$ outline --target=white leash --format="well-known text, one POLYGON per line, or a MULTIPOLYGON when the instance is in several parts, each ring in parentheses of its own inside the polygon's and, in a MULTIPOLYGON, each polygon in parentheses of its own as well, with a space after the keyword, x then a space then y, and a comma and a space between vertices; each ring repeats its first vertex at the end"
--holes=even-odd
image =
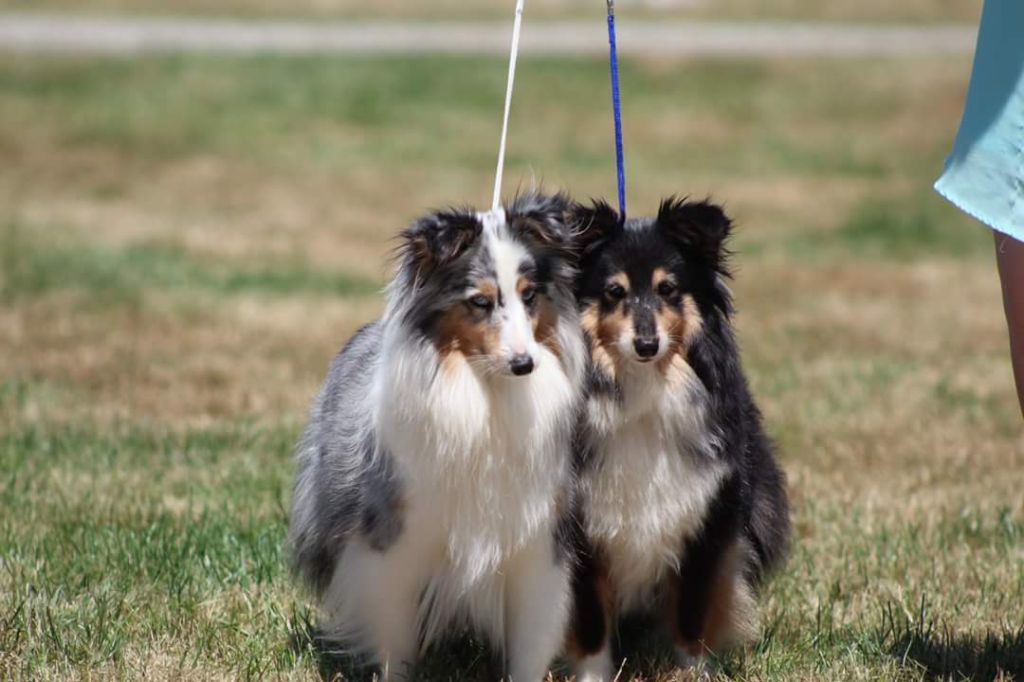
POLYGON ((500 142, 492 207, 493 211, 500 210, 501 193, 511 104, 518 56, 524 0, 517 0, 508 74, 507 87, 503 123, 500 142))

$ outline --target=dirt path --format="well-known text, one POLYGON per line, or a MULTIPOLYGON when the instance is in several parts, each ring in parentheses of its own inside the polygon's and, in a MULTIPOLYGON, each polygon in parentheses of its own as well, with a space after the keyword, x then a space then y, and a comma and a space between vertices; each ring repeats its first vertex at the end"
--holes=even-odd
MULTIPOLYGON (((278 53, 393 54, 506 54, 510 29, 507 23, 393 23, 293 22, 187 19, 105 18, 56 15, 0 14, 0 51, 130 54, 152 52, 278 53)), ((972 53, 976 31, 974 26, 880 26, 802 23, 652 22, 623 22, 620 28, 619 49, 626 54, 689 56, 772 56, 795 55, 848 56, 916 56, 972 53)), ((607 48, 603 22, 525 23, 523 37, 524 55, 582 54, 603 54, 607 48)))

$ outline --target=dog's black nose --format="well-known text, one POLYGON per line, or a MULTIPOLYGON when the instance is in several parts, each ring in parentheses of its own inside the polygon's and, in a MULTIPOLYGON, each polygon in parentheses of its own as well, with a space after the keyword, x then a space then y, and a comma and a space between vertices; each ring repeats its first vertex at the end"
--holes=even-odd
POLYGON ((520 354, 514 356, 510 361, 510 368, 513 374, 517 376, 522 376, 530 374, 534 368, 534 362, 531 356, 527 354, 520 354))
POLYGON ((637 337, 634 341, 634 345, 637 355, 642 358, 651 358, 657 354, 659 346, 659 341, 657 337, 637 337))

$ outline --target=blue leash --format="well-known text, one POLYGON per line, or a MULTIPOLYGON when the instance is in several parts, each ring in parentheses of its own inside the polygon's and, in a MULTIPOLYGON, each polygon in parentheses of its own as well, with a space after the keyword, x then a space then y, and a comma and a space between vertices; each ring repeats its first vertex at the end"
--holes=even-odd
POLYGON ((617 51, 614 6, 614 0, 607 0, 608 15, 607 19, 610 54, 610 71, 615 135, 617 178, 620 218, 624 223, 626 216, 626 193, 622 127, 621 103, 619 83, 619 73, 617 51))

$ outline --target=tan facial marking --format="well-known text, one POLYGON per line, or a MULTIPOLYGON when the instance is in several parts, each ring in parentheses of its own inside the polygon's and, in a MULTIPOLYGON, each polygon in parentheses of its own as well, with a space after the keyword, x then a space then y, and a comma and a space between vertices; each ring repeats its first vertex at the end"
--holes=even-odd
POLYGON ((459 353, 466 356, 491 354, 499 348, 500 342, 498 331, 493 325, 477 320, 461 303, 450 308, 441 319, 438 326, 438 349, 442 354, 459 353))
MULTIPOLYGON (((556 337, 556 331, 558 318, 557 311, 552 302, 547 298, 538 294, 535 309, 531 312, 533 334, 536 341, 545 346, 561 359, 562 355, 562 349, 556 337)), ((535 283, 530 277, 520 276, 516 283, 516 289, 520 298, 530 287, 536 287, 535 283)))
POLYGON ((629 318, 620 306, 609 314, 602 317, 598 326, 598 332, 597 337, 601 344, 609 348, 614 347, 617 339, 624 334, 629 323, 629 318))
POLYGON ((539 296, 533 320, 533 333, 537 342, 547 347, 557 358, 562 359, 562 348, 557 339, 557 330, 558 314, 554 305, 547 297, 539 296))
POLYGON ((581 326, 591 339, 593 346, 591 353, 592 360, 597 367, 614 380, 616 376, 616 368, 615 363, 600 340, 599 335, 599 329, 601 325, 601 316, 599 304, 595 303, 586 307, 581 314, 581 326))
MULTIPOLYGON (((617 366, 622 360, 618 350, 617 341, 626 331, 630 323, 629 317, 625 312, 624 306, 620 302, 608 313, 602 312, 600 303, 592 304, 582 311, 582 326, 592 339, 593 347, 590 355, 595 365, 614 380, 617 374, 617 366)), ((625 272, 617 272, 606 279, 605 288, 617 284, 629 292, 630 281, 625 272)))
POLYGON ((516 283, 516 287, 517 293, 521 296, 526 290, 534 285, 533 281, 529 278, 524 276, 520 276, 516 283))
POLYGON ((622 272, 618 272, 608 278, 606 285, 607 286, 613 283, 619 284, 621 286, 627 291, 629 291, 630 285, 629 279, 626 273, 622 272))
MULTIPOLYGON (((436 346, 445 367, 452 367, 460 361, 476 356, 498 354, 500 347, 500 329, 495 325, 482 313, 476 313, 460 301, 452 306, 441 318, 438 324, 438 335, 436 346)), ((494 302, 498 295, 498 287, 493 281, 487 280, 477 285, 477 291, 494 302)))
POLYGON ((669 351, 659 363, 659 368, 664 372, 669 370, 674 358, 679 355, 685 356, 694 340, 701 330, 703 322, 696 303, 692 296, 685 294, 682 299, 682 311, 678 310, 668 305, 663 305, 661 310, 656 314, 658 323, 668 336, 669 346, 669 351))
POLYGON ((604 314, 600 309, 599 304, 595 304, 584 310, 584 329, 589 332, 596 346, 600 346, 613 356, 617 356, 618 352, 616 342, 626 330, 629 324, 629 319, 621 305, 617 306, 610 312, 604 314))
MULTIPOLYGON (((599 344, 607 348, 610 352, 615 353, 614 347, 618 339, 625 331, 629 322, 628 316, 625 312, 624 307, 621 302, 610 312, 604 315, 597 309, 598 322, 596 326, 594 337, 599 344)), ((617 284, 621 286, 628 292, 630 285, 629 277, 623 272, 617 272, 608 278, 606 286, 617 284)))
POLYGON ((663 281, 668 281, 674 284, 676 283, 675 278, 669 271, 661 267, 659 267, 654 270, 652 277, 652 284, 656 291, 663 281))
POLYGON ((479 293, 489 298, 493 302, 497 301, 499 290, 497 284, 492 280, 485 280, 476 287, 479 293))
POLYGON ((599 307, 597 303, 592 303, 583 309, 580 316, 582 329, 593 338, 596 338, 597 330, 600 315, 599 311, 599 307))
POLYGON ((668 347, 667 352, 659 362, 659 367, 664 371, 675 356, 685 352, 685 339, 687 327, 687 321, 686 314, 668 305, 664 305, 655 315, 658 326, 667 336, 668 347))

